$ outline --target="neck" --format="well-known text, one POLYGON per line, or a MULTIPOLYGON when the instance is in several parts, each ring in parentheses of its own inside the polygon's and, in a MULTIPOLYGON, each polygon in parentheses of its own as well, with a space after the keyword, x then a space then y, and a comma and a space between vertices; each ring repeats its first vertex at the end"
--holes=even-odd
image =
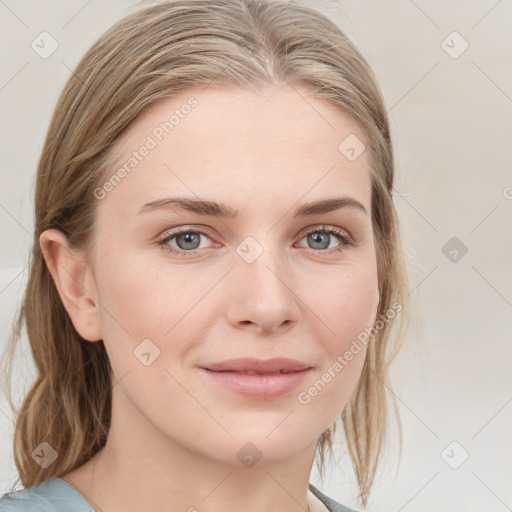
POLYGON ((315 452, 316 440, 291 457, 262 465, 257 463, 251 467, 232 463, 206 456, 170 439, 157 429, 149 432, 147 423, 141 416, 136 420, 121 417, 114 412, 127 409, 114 407, 109 435, 105 447, 88 462, 64 478, 78 490, 93 507, 105 511, 172 510, 222 512, 239 511, 242 503, 244 512, 297 512, 299 506, 305 512, 326 510, 318 499, 307 490, 315 452))

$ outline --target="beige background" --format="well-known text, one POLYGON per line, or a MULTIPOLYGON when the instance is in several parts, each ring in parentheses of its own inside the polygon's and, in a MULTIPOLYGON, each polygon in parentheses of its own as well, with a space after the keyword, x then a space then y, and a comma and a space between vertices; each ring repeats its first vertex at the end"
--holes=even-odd
MULTIPOLYGON (((371 63, 382 85, 390 116, 396 152, 398 175, 394 199, 402 220, 405 248, 412 263, 410 273, 414 299, 422 305, 424 345, 411 332, 392 370, 394 389, 400 408, 404 434, 403 457, 398 467, 394 437, 390 438, 368 511, 502 511, 512 509, 512 342, 512 165, 512 2, 508 0, 449 1, 375 0, 309 1, 337 21, 371 63), (456 470, 448 464, 459 465, 465 452, 470 456, 456 470), (455 236, 458 247, 446 243, 455 236), (468 252, 460 257, 463 245, 468 252)), ((33 222, 32 199, 35 168, 51 114, 61 90, 79 59, 100 34, 128 11, 133 2, 118 0, 105 2, 83 0, 36 2, 25 0, 0 0, 0 36, 3 50, 0 80, 1 135, 0 222, 2 249, 0 256, 0 348, 4 348, 10 325, 24 286, 33 222), (33 40, 45 30, 59 43, 56 51, 44 60, 30 47, 33 40)), ((332 468, 323 484, 314 471, 312 479, 327 495, 357 509, 355 478, 346 455, 337 468, 332 468)), ((13 417, 2 393, 0 397, 0 493, 16 480, 12 455, 13 417)), ((18 357, 17 378, 20 394, 28 386, 34 371, 27 343, 18 357)))

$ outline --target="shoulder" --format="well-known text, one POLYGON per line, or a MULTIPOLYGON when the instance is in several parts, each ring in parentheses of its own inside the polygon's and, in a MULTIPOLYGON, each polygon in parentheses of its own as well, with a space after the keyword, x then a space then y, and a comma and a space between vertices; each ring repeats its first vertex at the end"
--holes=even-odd
POLYGON ((0 512, 15 512, 19 511, 28 512, 94 512, 94 510, 80 494, 68 483, 64 480, 59 478, 53 478, 41 484, 37 485, 8 494, 5 494, 0 497, 0 512))
POLYGON ((330 498, 324 494, 312 484, 310 482, 309 488, 314 495, 327 507, 330 512, 358 512, 345 506, 330 498))

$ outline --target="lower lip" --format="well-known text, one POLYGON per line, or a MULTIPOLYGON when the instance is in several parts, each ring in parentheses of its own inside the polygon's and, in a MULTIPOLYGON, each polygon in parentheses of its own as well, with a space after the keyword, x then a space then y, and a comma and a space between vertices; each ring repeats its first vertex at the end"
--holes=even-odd
POLYGON ((303 370, 286 374, 249 375, 243 373, 224 371, 226 372, 219 372, 203 369, 210 376, 223 386, 232 391, 253 399, 267 400, 275 398, 285 394, 291 391, 301 384, 311 368, 303 370))

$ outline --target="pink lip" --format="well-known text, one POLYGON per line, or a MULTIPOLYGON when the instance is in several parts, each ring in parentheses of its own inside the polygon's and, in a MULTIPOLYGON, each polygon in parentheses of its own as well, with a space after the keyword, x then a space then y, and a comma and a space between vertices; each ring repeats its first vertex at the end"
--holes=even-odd
POLYGON ((301 384, 307 374, 312 367, 298 361, 286 358, 277 358, 265 361, 252 358, 244 358, 209 364, 201 369, 223 386, 232 391, 254 399, 266 400, 278 397, 289 392, 301 384), (260 373, 257 375, 251 375, 244 372, 251 372, 260 373), (284 369, 287 373, 277 373, 284 369))

